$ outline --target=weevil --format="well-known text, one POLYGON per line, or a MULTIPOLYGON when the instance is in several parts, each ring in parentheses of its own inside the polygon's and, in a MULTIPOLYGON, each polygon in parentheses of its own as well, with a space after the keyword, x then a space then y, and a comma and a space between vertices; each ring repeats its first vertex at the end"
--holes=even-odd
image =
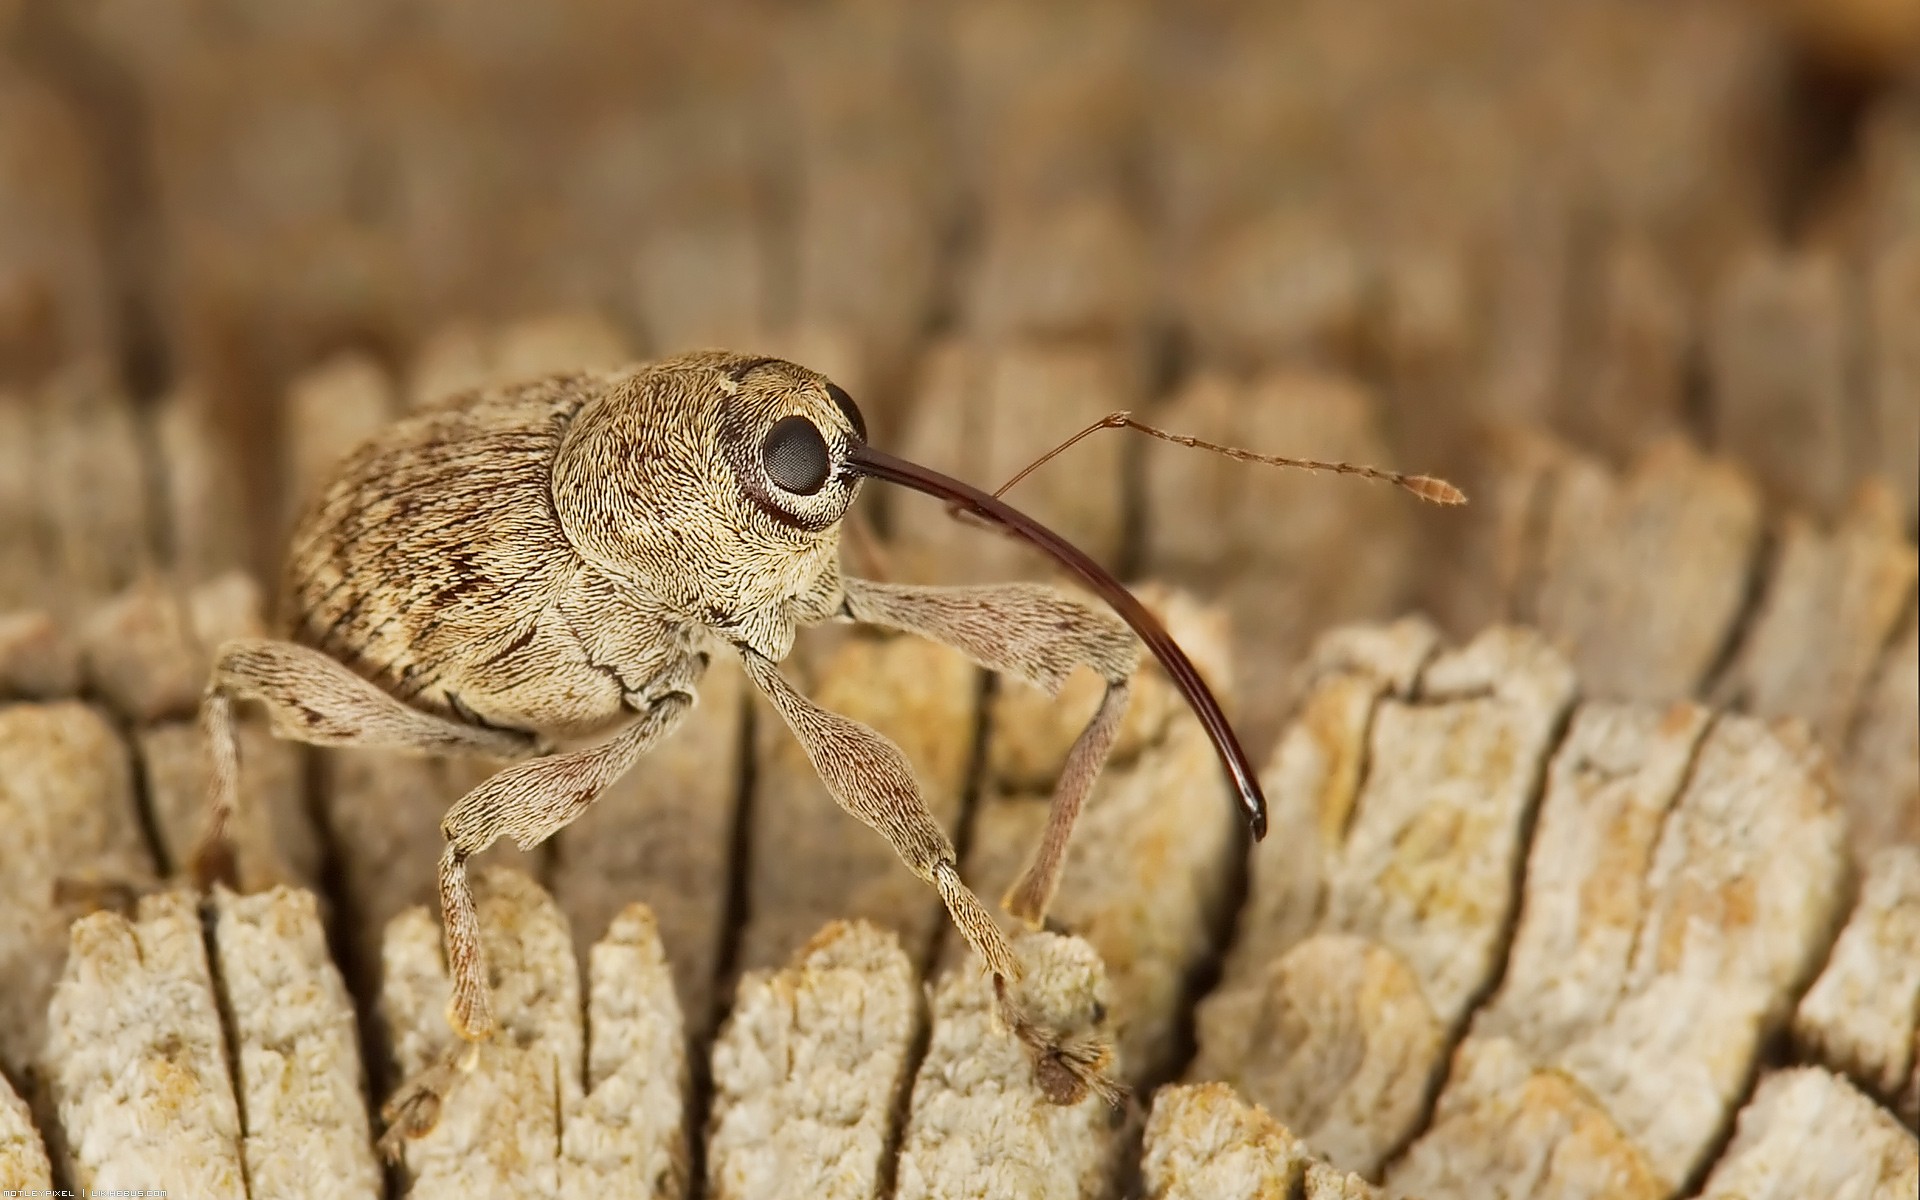
POLYGON ((838 804, 887 839, 904 863, 932 887, 992 978, 1001 1018, 1029 1050, 1039 1088, 1058 1104, 1113 1092, 1105 1045, 1034 1022, 1018 999, 1019 966, 1004 929, 961 877, 952 840, 928 813, 904 755, 877 731, 811 703, 779 671, 801 628, 829 621, 860 622, 925 636, 1053 694, 1083 665, 1106 681, 1103 699, 1065 758, 1038 851, 1002 903, 1015 918, 1038 926, 1055 891, 1074 821, 1115 740, 1143 645, 1157 656, 1212 738, 1255 839, 1268 820, 1259 781, 1213 694, 1162 626, 1111 574, 1057 534, 990 493, 874 448, 854 399, 822 375, 785 360, 706 350, 611 373, 572 373, 455 395, 395 422, 345 458, 301 519, 290 543, 279 597, 283 640, 232 640, 219 647, 201 711, 212 765, 207 820, 192 862, 199 883, 231 878, 239 767, 232 705, 261 702, 277 735, 313 744, 488 755, 515 760, 457 800, 443 818, 438 888, 452 989, 447 1016, 459 1040, 446 1059, 401 1087, 386 1114, 393 1131, 418 1134, 433 1124, 441 1096, 496 1028, 467 861, 503 836, 528 849, 564 828, 685 718, 714 653, 732 653, 796 738, 838 804), (1048 552, 1113 608, 1108 613, 1044 585, 910 586, 843 574, 839 542, 843 519, 868 478, 927 492, 1048 552))

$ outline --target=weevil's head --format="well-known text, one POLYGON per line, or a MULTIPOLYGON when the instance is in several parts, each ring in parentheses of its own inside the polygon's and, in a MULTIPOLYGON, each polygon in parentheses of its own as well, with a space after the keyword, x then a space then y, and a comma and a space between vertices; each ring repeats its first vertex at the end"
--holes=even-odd
POLYGON ((662 361, 615 378, 572 421, 554 465, 555 508, 569 539, 582 555, 609 573, 630 581, 683 617, 777 659, 785 656, 797 625, 820 618, 839 601, 838 531, 864 477, 850 466, 854 449, 865 442, 865 422, 849 394, 819 374, 781 359, 704 351, 662 361))
POLYGON ((1156 618, 1106 570, 1045 525, 973 486, 871 447, 854 400, 823 376, 783 360, 707 351, 657 363, 620 377, 577 413, 553 466, 555 505, 566 535, 581 554, 610 573, 633 581, 672 611, 778 661, 789 651, 797 626, 827 616, 841 604, 837 531, 864 478, 877 478, 943 499, 1013 533, 1047 553, 1095 589, 1133 627, 1193 707, 1215 744, 1256 838, 1266 831, 1265 801, 1251 765, 1204 680, 1156 618))

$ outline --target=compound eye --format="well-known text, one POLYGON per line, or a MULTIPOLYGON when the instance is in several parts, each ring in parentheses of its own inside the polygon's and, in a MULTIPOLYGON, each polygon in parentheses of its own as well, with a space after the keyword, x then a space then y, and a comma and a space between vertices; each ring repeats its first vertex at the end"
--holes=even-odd
POLYGON ((761 452, 763 466, 769 478, 784 491, 798 495, 814 495, 825 485, 830 475, 831 463, 825 439, 813 423, 801 416, 788 416, 775 423, 762 441, 761 452))

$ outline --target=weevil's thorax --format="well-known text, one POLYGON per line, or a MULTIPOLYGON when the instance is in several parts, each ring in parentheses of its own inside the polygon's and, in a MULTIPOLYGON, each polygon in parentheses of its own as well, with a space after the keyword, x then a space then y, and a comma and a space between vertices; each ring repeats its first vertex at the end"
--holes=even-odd
POLYGON ((572 423, 553 462, 552 492, 559 523, 576 551, 621 584, 641 590, 681 618, 777 660, 789 651, 798 626, 821 619, 839 605, 838 525, 858 488, 857 476, 837 473, 810 494, 783 490, 761 460, 770 428, 784 417, 805 416, 830 439, 847 425, 816 374, 781 361, 707 352, 657 363, 617 379, 584 406, 572 423))

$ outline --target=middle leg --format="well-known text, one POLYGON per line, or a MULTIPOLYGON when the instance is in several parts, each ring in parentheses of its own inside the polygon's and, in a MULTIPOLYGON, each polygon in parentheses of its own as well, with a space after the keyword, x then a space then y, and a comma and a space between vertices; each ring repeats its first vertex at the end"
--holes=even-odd
POLYGON ((603 791, 681 722, 694 703, 691 694, 675 691, 651 702, 636 721, 604 742, 580 750, 525 760, 503 769, 463 796, 448 812, 440 827, 447 843, 439 863, 438 882, 448 967, 452 985, 447 1016, 460 1041, 440 1062, 403 1086, 382 1110, 390 1128, 381 1145, 391 1155, 400 1137, 421 1135, 434 1126, 442 1099, 459 1071, 475 1064, 478 1044, 489 1038, 495 1029, 478 914, 467 873, 467 861, 505 835, 524 851, 538 845, 581 815, 603 791))

